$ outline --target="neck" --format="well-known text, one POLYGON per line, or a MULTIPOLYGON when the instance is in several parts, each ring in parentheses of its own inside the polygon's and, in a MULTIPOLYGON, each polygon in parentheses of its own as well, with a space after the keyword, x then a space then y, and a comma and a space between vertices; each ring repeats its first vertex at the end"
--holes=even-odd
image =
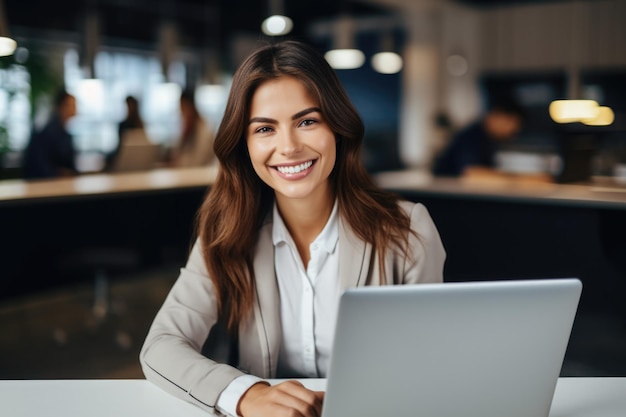
POLYGON ((309 246, 324 228, 329 218, 333 208, 334 202, 334 197, 329 189, 325 198, 309 199, 286 199, 276 195, 277 206, 282 218, 296 245, 306 269, 310 256, 309 251, 309 246))

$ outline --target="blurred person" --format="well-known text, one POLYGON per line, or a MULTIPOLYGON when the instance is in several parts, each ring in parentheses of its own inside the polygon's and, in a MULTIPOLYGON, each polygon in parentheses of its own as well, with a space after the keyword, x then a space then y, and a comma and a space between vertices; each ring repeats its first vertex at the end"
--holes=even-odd
POLYGON ((219 162, 218 175, 197 215, 197 238, 187 262, 155 318, 141 350, 140 359, 146 378, 170 393, 206 409, 246 417, 281 416, 320 417, 324 393, 311 391, 294 380, 271 386, 266 378, 326 377, 340 293, 346 288, 371 285, 413 284, 442 281, 445 251, 431 216, 422 204, 399 200, 396 195, 377 188, 364 167, 361 157, 364 131, 363 123, 332 68, 314 48, 300 42, 286 41, 258 48, 236 70, 223 119, 215 138, 215 151, 219 162), (302 338, 302 326, 312 329, 311 338, 302 338), (308 347, 313 355, 303 354, 308 347))
POLYGON ((54 103, 54 110, 48 123, 40 130, 33 133, 25 151, 23 167, 25 179, 39 179, 72 176, 77 174, 75 158, 76 154, 72 136, 67 129, 67 122, 76 115, 76 98, 63 89, 57 93, 54 103))
POLYGON ((139 100, 133 96, 127 96, 125 99, 127 110, 127 114, 124 120, 121 121, 118 126, 118 136, 119 140, 116 147, 106 158, 106 169, 110 170, 114 167, 117 159, 123 146, 134 145, 150 145, 151 143, 148 139, 145 131, 144 124, 139 111, 139 100))
POLYGON ((127 114, 126 118, 119 123, 118 128, 118 135, 120 139, 120 146, 124 141, 126 132, 137 129, 144 130, 144 124, 139 111, 139 103, 137 99, 133 96, 127 96, 125 100, 127 108, 127 114))
MULTIPOLYGON (((508 96, 496 100, 484 116, 475 122, 453 135, 449 145, 445 148, 435 162, 433 173, 438 176, 445 176, 471 178, 511 178, 511 176, 500 171, 496 167, 496 155, 499 145, 514 140, 522 128, 525 117, 525 111, 518 102, 508 96)), ((552 179, 546 174, 527 174, 519 177, 547 180, 552 179)))
POLYGON ((180 108, 182 123, 181 134, 177 144, 173 150, 171 157, 173 166, 184 167, 199 166, 208 165, 216 162, 215 154, 213 148, 213 133, 209 125, 199 112, 195 103, 195 96, 192 90, 185 90, 181 93, 180 102, 180 108))
POLYGON ((452 123, 447 113, 443 111, 440 111, 435 114, 434 118, 434 122, 435 130, 434 129, 432 148, 431 148, 435 155, 440 155, 441 153, 446 147, 450 139, 453 130, 452 123))

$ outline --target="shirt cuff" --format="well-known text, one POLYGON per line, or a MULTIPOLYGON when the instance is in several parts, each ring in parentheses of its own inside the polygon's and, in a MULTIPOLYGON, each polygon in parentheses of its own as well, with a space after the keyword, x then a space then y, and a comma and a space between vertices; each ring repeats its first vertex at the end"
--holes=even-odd
POLYGON ((216 404, 216 407, 218 411, 224 414, 232 416, 237 416, 237 406, 240 399, 247 390, 256 383, 263 382, 265 380, 252 375, 243 375, 234 379, 221 393, 216 404))

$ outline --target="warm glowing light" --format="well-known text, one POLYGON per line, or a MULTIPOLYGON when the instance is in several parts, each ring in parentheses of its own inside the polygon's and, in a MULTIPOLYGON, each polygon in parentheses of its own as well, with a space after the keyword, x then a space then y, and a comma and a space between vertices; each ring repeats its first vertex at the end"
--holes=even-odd
POLYGON ((16 41, 10 38, 0 36, 0 56, 8 56, 13 54, 16 49, 17 45, 16 41))
POLYGON ((365 61, 365 55, 359 49, 335 49, 327 52, 324 56, 328 63, 335 69, 355 69, 361 67, 365 61))
POLYGON ((381 52, 376 54, 372 58, 372 65, 375 70, 380 73, 385 74, 393 74, 398 73, 402 69, 403 65, 403 61, 401 56, 394 52, 381 52))
POLYGON ((549 113, 552 119, 553 120, 558 123, 564 123, 579 122, 585 119, 592 119, 596 117, 598 109, 598 103, 593 100, 554 100, 549 107, 549 113))
POLYGON ((586 125, 595 126, 607 126, 613 123, 615 118, 613 110, 609 107, 605 106, 601 106, 597 108, 596 117, 586 119, 582 119, 582 123, 586 125))
POLYGON ((279 36, 287 34, 292 30, 293 26, 293 21, 288 17, 280 15, 273 15, 264 20, 262 24, 262 29, 263 33, 269 36, 279 36))

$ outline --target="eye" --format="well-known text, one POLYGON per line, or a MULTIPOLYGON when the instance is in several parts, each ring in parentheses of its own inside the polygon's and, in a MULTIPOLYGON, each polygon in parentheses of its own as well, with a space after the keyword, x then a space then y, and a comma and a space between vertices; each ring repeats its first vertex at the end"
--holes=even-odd
POLYGON ((271 132, 273 130, 271 127, 267 126, 262 126, 258 128, 253 132, 262 134, 271 132))
POLYGON ((314 119, 305 119, 300 122, 299 126, 310 126, 318 122, 314 119))

